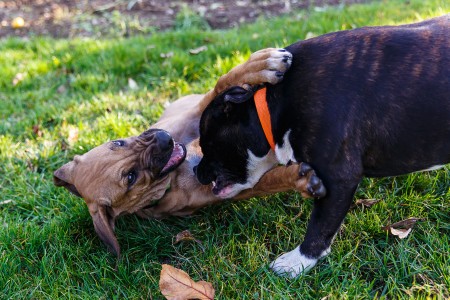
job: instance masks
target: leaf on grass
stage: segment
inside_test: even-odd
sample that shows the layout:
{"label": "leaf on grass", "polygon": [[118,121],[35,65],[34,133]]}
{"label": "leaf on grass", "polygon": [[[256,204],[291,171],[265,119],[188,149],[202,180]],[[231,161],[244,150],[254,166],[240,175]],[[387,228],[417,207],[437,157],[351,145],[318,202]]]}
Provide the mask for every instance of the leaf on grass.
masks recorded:
{"label": "leaf on grass", "polygon": [[177,234],[175,238],[176,238],[175,243],[176,244],[182,241],[196,241],[196,240],[192,234],[191,234],[189,230],[185,230]]}
{"label": "leaf on grass", "polygon": [[36,124],[37,125],[33,125],[32,130],[35,135],[39,137],[42,137],[43,133],[40,126]]}
{"label": "leaf on grass", "polygon": [[128,78],[128,86],[130,89],[131,90],[136,90],[138,89],[138,85],[135,80],[131,79],[133,78]]}
{"label": "leaf on grass", "polygon": [[202,299],[214,299],[215,291],[211,283],[203,281],[194,282],[186,272],[163,263],[160,277],[159,286],[161,293],[169,300]]}
{"label": "leaf on grass", "polygon": [[12,82],[13,86],[15,86],[19,83],[25,78],[25,74],[23,73],[17,73],[14,78]]}
{"label": "leaf on grass", "polygon": [[176,235],[174,244],[185,241],[194,241],[199,245],[203,252],[205,250],[201,241],[197,239],[191,234],[189,230],[184,230]]}
{"label": "leaf on grass", "polygon": [[13,200],[9,199],[8,200],[0,201],[0,205],[3,205],[13,202]]}
{"label": "leaf on grass", "polygon": [[57,88],[57,92],[60,94],[64,94],[67,90],[66,86],[63,84],[61,85]]}
{"label": "leaf on grass", "polygon": [[401,239],[402,239],[406,238],[409,234],[411,232],[412,228],[406,229],[396,229],[392,227],[390,229],[391,234],[397,236]]}
{"label": "leaf on grass", "polygon": [[416,222],[422,220],[421,218],[416,218],[412,217],[392,224],[390,225],[384,226],[382,229],[390,231],[391,234],[397,236],[401,239],[403,239],[407,237],[410,233]]}
{"label": "leaf on grass", "polygon": [[207,50],[208,49],[207,46],[203,46],[193,49],[189,50],[189,53],[193,55],[196,55]]}
{"label": "leaf on grass", "polygon": [[69,128],[68,135],[67,139],[69,143],[75,143],[78,139],[79,135],[79,131],[77,127],[70,126]]}
{"label": "leaf on grass", "polygon": [[355,202],[355,206],[359,206],[366,207],[368,208],[381,201],[380,199],[359,199]]}
{"label": "leaf on grass", "polygon": [[173,52],[170,52],[166,53],[161,53],[160,56],[162,58],[168,58],[173,57],[174,53]]}

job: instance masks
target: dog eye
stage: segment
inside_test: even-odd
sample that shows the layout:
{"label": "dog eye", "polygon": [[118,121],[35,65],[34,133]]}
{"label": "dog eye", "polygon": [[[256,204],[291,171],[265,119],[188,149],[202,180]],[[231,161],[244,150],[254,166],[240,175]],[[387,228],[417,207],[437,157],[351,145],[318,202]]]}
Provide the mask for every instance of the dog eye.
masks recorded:
{"label": "dog eye", "polygon": [[136,182],[137,176],[135,171],[131,171],[127,174],[126,178],[128,186],[130,186],[134,184]]}
{"label": "dog eye", "polygon": [[125,141],[121,140],[116,140],[111,142],[113,143],[113,144],[117,146],[121,147],[125,145]]}

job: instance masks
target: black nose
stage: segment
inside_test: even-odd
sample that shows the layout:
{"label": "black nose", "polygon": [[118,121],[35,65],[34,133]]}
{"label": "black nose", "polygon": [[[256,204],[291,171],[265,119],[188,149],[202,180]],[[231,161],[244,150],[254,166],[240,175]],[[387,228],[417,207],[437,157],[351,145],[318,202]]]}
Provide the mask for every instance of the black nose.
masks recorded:
{"label": "black nose", "polygon": [[202,160],[199,165],[195,166],[193,169],[196,176],[199,182],[204,185],[208,185],[210,183],[214,180],[214,176],[213,175],[210,171],[210,168],[205,164],[203,160]]}
{"label": "black nose", "polygon": [[173,148],[173,140],[172,138],[167,132],[163,131],[158,131],[156,134],[157,145],[161,151],[169,150]]}

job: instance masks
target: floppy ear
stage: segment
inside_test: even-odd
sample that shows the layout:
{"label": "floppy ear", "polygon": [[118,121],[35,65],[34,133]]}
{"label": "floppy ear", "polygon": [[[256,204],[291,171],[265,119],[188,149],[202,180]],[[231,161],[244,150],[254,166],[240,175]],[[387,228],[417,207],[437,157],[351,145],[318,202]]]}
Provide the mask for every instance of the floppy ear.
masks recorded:
{"label": "floppy ear", "polygon": [[249,90],[243,88],[239,86],[234,86],[224,92],[224,101],[225,103],[229,102],[234,103],[242,103],[252,98],[255,92],[254,90],[250,88]]}
{"label": "floppy ear", "polygon": [[63,187],[70,191],[73,194],[79,197],[82,197],[73,184],[73,176],[74,168],[75,164],[73,160],[60,168],[54,172],[53,180],[55,185],[59,187]]}
{"label": "floppy ear", "polygon": [[96,232],[99,237],[107,246],[110,251],[118,257],[120,257],[120,247],[116,237],[113,230],[114,226],[114,222],[113,218],[109,215],[107,210],[107,206],[103,205],[99,205],[96,203],[92,203],[89,207],[89,211],[93,220],[94,227]]}

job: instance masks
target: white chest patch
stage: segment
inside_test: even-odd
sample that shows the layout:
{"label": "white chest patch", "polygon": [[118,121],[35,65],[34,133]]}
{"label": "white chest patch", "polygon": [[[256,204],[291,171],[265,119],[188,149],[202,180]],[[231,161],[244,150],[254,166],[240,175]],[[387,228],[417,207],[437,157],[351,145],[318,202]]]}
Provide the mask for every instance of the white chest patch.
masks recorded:
{"label": "white chest patch", "polygon": [[293,150],[290,141],[289,137],[292,130],[288,130],[285,134],[283,138],[283,144],[281,147],[277,144],[275,147],[275,151],[276,157],[279,163],[285,165],[290,161],[295,162],[297,162],[294,156]]}
{"label": "white chest patch", "polygon": [[277,161],[275,155],[273,151],[269,151],[266,155],[262,157],[258,157],[249,150],[248,149],[247,172],[247,183],[242,183],[234,184],[231,191],[228,192],[225,198],[229,198],[233,197],[243,190],[254,187],[254,186],[265,173],[276,165]]}

